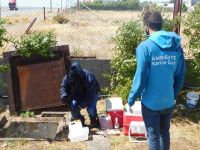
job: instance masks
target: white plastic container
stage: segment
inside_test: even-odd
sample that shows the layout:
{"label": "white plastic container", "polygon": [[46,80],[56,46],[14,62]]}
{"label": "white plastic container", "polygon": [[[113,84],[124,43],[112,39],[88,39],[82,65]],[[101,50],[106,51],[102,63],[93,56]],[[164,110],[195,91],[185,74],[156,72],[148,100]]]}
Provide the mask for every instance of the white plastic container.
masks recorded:
{"label": "white plastic container", "polygon": [[83,127],[81,131],[77,132],[79,131],[75,132],[69,132],[68,138],[69,138],[71,142],[77,142],[84,141],[88,140],[89,128],[87,127]]}
{"label": "white plastic container", "polygon": [[144,122],[132,121],[130,124],[130,129],[132,133],[138,133],[139,134],[144,133],[146,136],[146,130]]}
{"label": "white plastic container", "polygon": [[188,92],[186,96],[187,97],[186,102],[188,107],[193,108],[195,108],[198,102],[199,98],[199,97],[198,93],[197,93],[193,91],[189,92]]}
{"label": "white plastic container", "polygon": [[129,137],[129,141],[132,142],[138,143],[143,142],[148,142],[146,140],[144,141],[140,141],[136,139],[133,140],[131,137],[131,133],[144,134],[145,136],[146,137],[147,137],[147,133],[144,122],[143,121],[141,122],[136,121],[132,121],[130,124],[128,135]]}
{"label": "white plastic container", "polygon": [[112,120],[111,121],[111,116],[106,114],[102,114],[104,115],[100,115],[99,118],[100,125],[102,130],[111,129],[113,129]]}
{"label": "white plastic container", "polygon": [[88,140],[89,128],[87,127],[82,127],[82,125],[81,121],[77,120],[79,121],[74,121],[69,123],[69,131],[68,138],[69,138],[71,142],[78,142]]}
{"label": "white plastic container", "polygon": [[69,122],[69,126],[68,124],[69,128],[69,132],[78,132],[82,130],[82,124],[80,120],[76,120],[76,121]]}
{"label": "white plastic container", "polygon": [[106,111],[121,110],[123,110],[123,105],[121,97],[112,97],[108,99],[106,99]]}

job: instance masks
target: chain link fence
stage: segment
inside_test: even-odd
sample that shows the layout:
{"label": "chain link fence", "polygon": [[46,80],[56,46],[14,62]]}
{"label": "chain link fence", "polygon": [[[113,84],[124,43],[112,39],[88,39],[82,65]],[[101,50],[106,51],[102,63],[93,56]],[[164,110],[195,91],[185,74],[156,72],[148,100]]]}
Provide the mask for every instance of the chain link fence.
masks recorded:
{"label": "chain link fence", "polygon": [[[93,10],[93,8],[102,7],[110,0],[105,0],[101,1],[101,6],[99,6],[98,0],[95,6],[89,4],[92,3],[96,3],[92,0],[33,0],[35,1],[25,0],[1,0],[1,8],[0,13],[1,19],[5,19],[6,21],[5,27],[7,31],[7,36],[10,38],[18,38],[26,33],[29,28],[31,23],[33,24],[28,32],[41,32],[52,31],[56,34],[58,45],[69,45],[70,49],[71,55],[78,56],[95,56],[98,58],[111,58],[112,54],[112,50],[114,46],[113,37],[115,37],[117,30],[122,24],[124,22],[131,20],[139,20],[141,13],[138,9],[140,8],[134,8],[134,11],[128,10],[122,10],[125,8],[124,3],[119,3],[122,1],[118,1],[120,6],[114,7],[121,9],[116,11],[110,10]],[[5,44],[1,51],[6,51],[13,50],[12,42],[7,44]],[[16,1],[16,5],[11,5],[9,6],[8,2],[14,2]],[[172,14],[172,10],[170,13]]]}
{"label": "chain link fence", "polygon": [[[112,38],[116,35],[117,28],[125,21],[137,19],[140,12],[134,11],[96,11],[89,8],[80,2],[75,0],[51,0],[33,0],[35,1],[26,0],[22,1],[18,0],[16,6],[11,11],[8,5],[8,0],[5,4],[5,1],[1,1],[1,19],[4,19],[6,22],[5,27],[7,31],[7,37],[11,38],[18,38],[26,33],[26,32],[30,26],[31,22],[34,22],[29,32],[40,32],[53,31],[57,37],[58,45],[62,45],[67,44],[70,46],[71,55],[80,56],[95,56],[98,58],[110,58],[112,54],[112,49],[114,45]],[[9,44],[5,44],[1,51],[6,51],[13,50],[12,43],[7,43]],[[65,19],[65,23],[58,23],[61,19]],[[79,9],[80,5],[86,9]],[[56,20],[57,15],[57,22]]]}

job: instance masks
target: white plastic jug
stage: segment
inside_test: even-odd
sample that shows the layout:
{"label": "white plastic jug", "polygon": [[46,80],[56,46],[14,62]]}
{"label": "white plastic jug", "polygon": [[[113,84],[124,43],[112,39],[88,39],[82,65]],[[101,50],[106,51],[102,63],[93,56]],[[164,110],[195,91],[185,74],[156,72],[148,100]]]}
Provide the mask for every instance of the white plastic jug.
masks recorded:
{"label": "white plastic jug", "polygon": [[100,125],[102,130],[111,129],[113,129],[112,120],[111,121],[111,116],[106,114],[102,114],[104,115],[100,115],[99,118]]}
{"label": "white plastic jug", "polygon": [[68,124],[69,128],[69,132],[78,132],[82,130],[82,124],[80,120],[76,120],[76,121],[69,122],[69,126]]}
{"label": "white plastic jug", "polygon": [[81,121],[77,120],[79,121],[74,121],[69,123],[69,131],[68,138],[69,138],[71,142],[76,142],[88,140],[89,128],[87,127],[82,127],[82,125]]}
{"label": "white plastic jug", "polygon": [[87,127],[83,127],[81,131],[77,132],[79,131],[75,132],[69,132],[68,138],[69,138],[71,142],[77,142],[84,141],[88,140],[89,128]]}
{"label": "white plastic jug", "polygon": [[106,100],[106,111],[121,110],[123,110],[123,105],[121,97],[112,97],[107,99]]}

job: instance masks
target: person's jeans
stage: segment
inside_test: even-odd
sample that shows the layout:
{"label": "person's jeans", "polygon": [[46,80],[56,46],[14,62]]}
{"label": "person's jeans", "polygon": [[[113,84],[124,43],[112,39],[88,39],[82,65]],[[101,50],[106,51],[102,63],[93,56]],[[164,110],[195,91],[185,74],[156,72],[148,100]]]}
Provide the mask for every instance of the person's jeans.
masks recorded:
{"label": "person's jeans", "polygon": [[81,108],[86,108],[89,115],[90,119],[95,119],[97,116],[97,111],[96,106],[98,98],[98,97],[97,93],[96,95],[94,95],[93,99],[90,104],[89,104],[86,106],[84,101],[82,101],[72,100],[70,103],[71,113],[73,118],[81,119],[84,117],[82,116],[81,116],[80,112]]}
{"label": "person's jeans", "polygon": [[142,113],[143,117],[147,132],[148,139],[149,145],[149,150],[169,150],[170,146],[170,131],[169,133],[170,125],[170,119],[171,119],[174,108],[174,106],[168,109],[157,111],[151,110],[142,104]]}

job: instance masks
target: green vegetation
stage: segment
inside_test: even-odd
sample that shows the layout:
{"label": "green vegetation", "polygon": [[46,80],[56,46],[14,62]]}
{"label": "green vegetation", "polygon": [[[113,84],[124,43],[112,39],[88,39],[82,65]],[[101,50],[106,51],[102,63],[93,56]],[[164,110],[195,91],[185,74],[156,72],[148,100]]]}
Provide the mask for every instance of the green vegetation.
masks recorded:
{"label": "green vegetation", "polygon": [[5,21],[1,20],[0,21],[0,47],[4,46],[3,45],[3,42],[6,41],[8,40],[5,38],[6,33],[6,29],[4,27]]}
{"label": "green vegetation", "polygon": [[25,111],[27,112],[20,113],[20,117],[34,117],[35,115],[33,111]]}
{"label": "green vegetation", "polygon": [[187,36],[189,51],[193,58],[190,60],[187,66],[187,79],[190,85],[195,86],[199,86],[200,84],[200,18],[200,4],[196,5],[195,6],[194,11],[190,13],[184,22],[184,29],[183,33]]}
{"label": "green vegetation", "polygon": [[40,56],[49,57],[53,57],[53,53],[52,50],[56,45],[57,41],[56,40],[56,36],[51,32],[47,32],[49,33],[35,33],[22,36],[20,40],[18,41],[14,41],[14,46],[18,55],[27,57],[34,56]]}
{"label": "green vegetation", "polygon": [[86,6],[90,8],[90,9],[99,10],[140,10],[141,7],[140,4],[139,0],[121,0],[123,1],[109,2],[110,1],[106,2],[98,1],[91,2],[81,3],[84,5],[81,5],[81,9],[86,9],[85,5]]}
{"label": "green vegetation", "polygon": [[189,44],[189,48],[191,53],[194,57],[193,65],[194,69],[196,72],[200,72],[200,4],[196,5],[195,4],[194,11],[190,13],[188,16],[184,24],[185,26],[184,31],[183,33],[187,36]]}
{"label": "green vegetation", "polygon": [[108,77],[111,81],[111,91],[122,97],[123,100],[126,101],[130,90],[133,78],[134,73],[136,68],[136,63],[135,54],[136,48],[140,42],[144,39],[144,33],[142,29],[141,28],[141,24],[137,23],[139,22],[134,22],[130,21],[130,22],[125,23],[119,28],[116,36],[114,39],[114,41],[116,45],[114,49],[114,54],[112,59],[111,64],[112,71],[110,75],[107,75]]}

